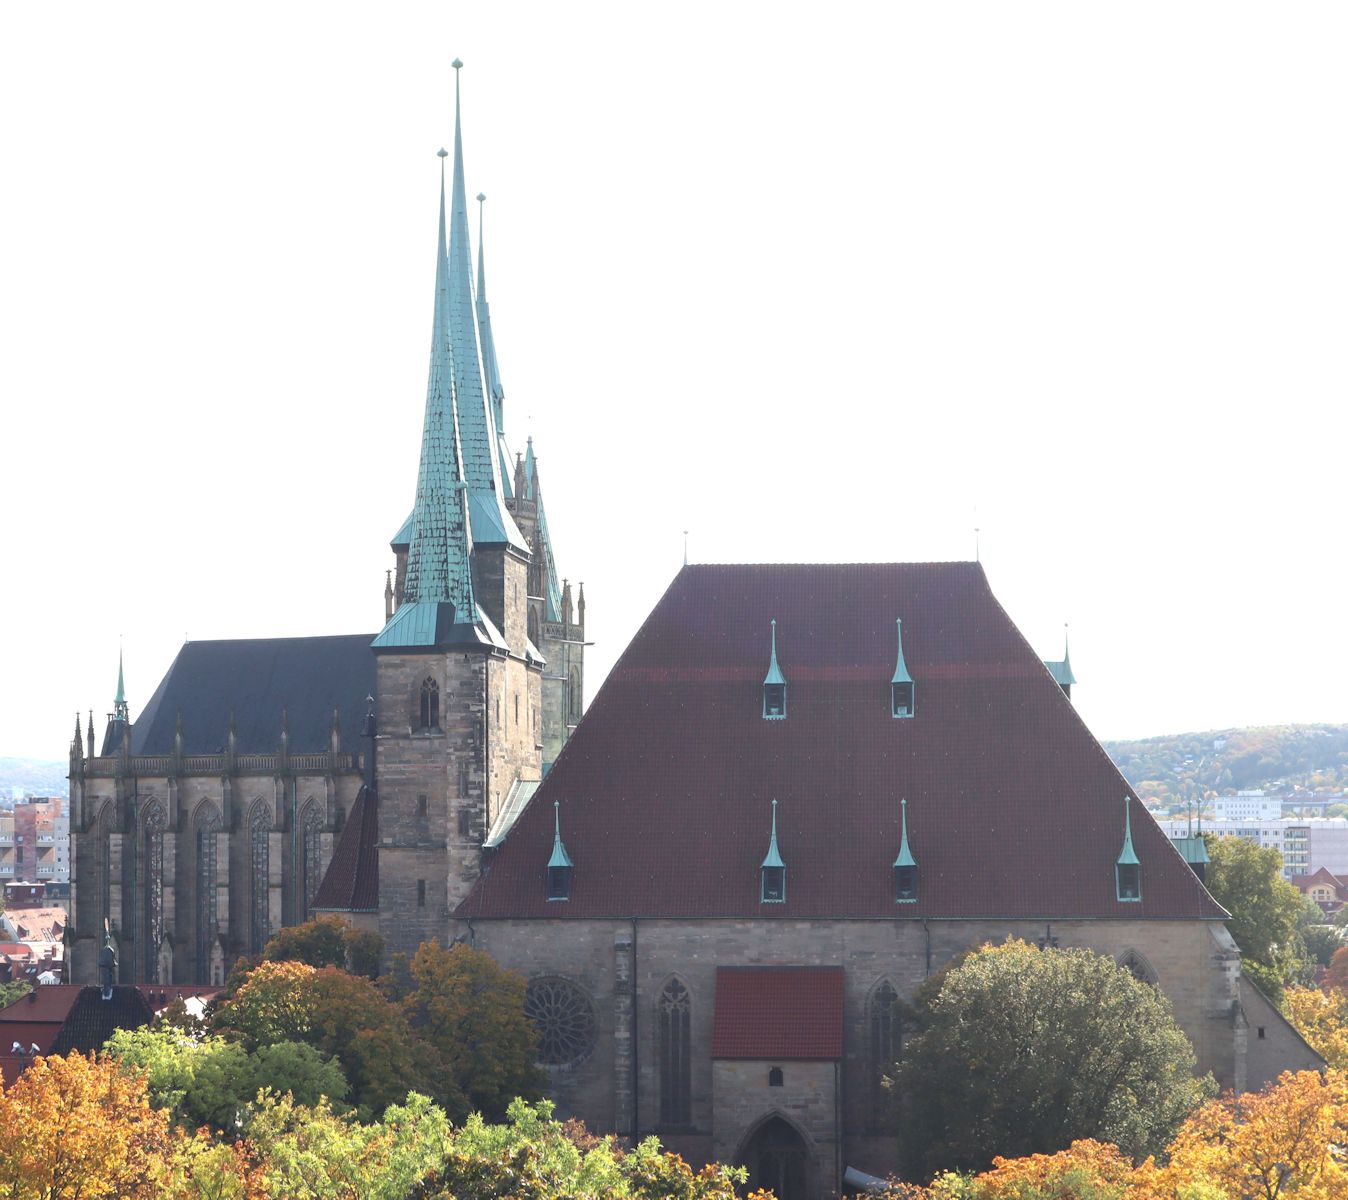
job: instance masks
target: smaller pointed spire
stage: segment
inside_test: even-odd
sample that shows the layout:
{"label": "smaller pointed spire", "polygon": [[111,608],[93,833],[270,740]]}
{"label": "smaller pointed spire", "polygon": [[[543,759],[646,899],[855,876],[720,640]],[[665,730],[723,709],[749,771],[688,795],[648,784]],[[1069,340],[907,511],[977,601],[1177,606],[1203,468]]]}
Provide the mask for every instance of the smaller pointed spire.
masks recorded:
{"label": "smaller pointed spire", "polygon": [[760,867],[760,903],[784,903],[786,899],[786,866],[779,852],[777,836],[777,799],[772,800],[772,818],[770,840],[768,851]]}
{"label": "smaller pointed spire", "polygon": [[524,460],[524,489],[522,496],[528,499],[536,499],[534,487],[536,480],[536,462],[533,447],[532,435],[528,435],[526,443],[526,450]]}
{"label": "smaller pointed spire", "polygon": [[771,621],[770,661],[768,670],[763,682],[762,715],[765,720],[781,720],[787,717],[787,681],[779,666],[776,647],[776,621],[774,617]]}
{"label": "smaller pointed spire", "polygon": [[119,660],[117,689],[114,704],[114,720],[129,723],[129,710],[125,695],[123,660],[123,651],[119,644]]}
{"label": "smaller pointed spire", "polygon": [[549,868],[563,867],[570,868],[573,864],[565,848],[560,831],[560,808],[559,801],[554,800],[554,843],[551,857],[548,864]]}
{"label": "smaller pointed spire", "polygon": [[1134,848],[1131,835],[1130,796],[1126,794],[1124,798],[1125,802],[1125,834],[1123,846],[1115,865],[1116,879],[1116,897],[1119,901],[1136,902],[1142,900],[1141,881],[1141,865]]}
{"label": "smaller pointed spire", "polygon": [[1130,797],[1125,795],[1125,837],[1123,847],[1116,863],[1123,865],[1139,865],[1139,860],[1135,852],[1131,836]]}
{"label": "smaller pointed spire", "polygon": [[394,609],[394,592],[392,580],[392,570],[386,570],[385,609],[385,618],[386,622],[392,617]]}
{"label": "smaller pointed spire", "polygon": [[906,820],[906,807],[907,803],[906,798],[901,800],[901,844],[898,856],[893,864],[895,868],[904,867],[916,867],[916,861],[912,854],[909,844]]}
{"label": "smaller pointed spire", "polygon": [[576,607],[577,625],[583,630],[585,623],[585,618],[586,602],[584,590],[584,584],[582,580],[579,584],[579,589]]}
{"label": "smaller pointed spire", "polygon": [[777,833],[777,811],[778,801],[774,798],[771,803],[772,809],[770,843],[767,854],[761,864],[761,868],[785,868],[785,864],[779,852]]}
{"label": "smaller pointed spire", "polygon": [[84,746],[84,737],[82,728],[80,715],[77,710],[74,737],[71,748],[71,755],[72,761],[81,761],[83,758]]}
{"label": "smaller pointed spire", "polygon": [[569,580],[563,579],[562,602],[562,620],[564,624],[569,625],[573,624],[573,603],[571,589]]}
{"label": "smaller pointed spire", "polygon": [[909,718],[915,715],[915,683],[907,668],[903,648],[901,619],[896,619],[897,643],[896,665],[891,681],[891,715],[896,718]]}
{"label": "smaller pointed spire", "polygon": [[94,725],[93,712],[91,708],[88,714],[87,737],[88,746],[87,753],[87,757],[91,758],[95,757],[95,748]]}
{"label": "smaller pointed spire", "polygon": [[514,495],[518,498],[527,498],[527,486],[523,455],[517,452],[514,473]]}

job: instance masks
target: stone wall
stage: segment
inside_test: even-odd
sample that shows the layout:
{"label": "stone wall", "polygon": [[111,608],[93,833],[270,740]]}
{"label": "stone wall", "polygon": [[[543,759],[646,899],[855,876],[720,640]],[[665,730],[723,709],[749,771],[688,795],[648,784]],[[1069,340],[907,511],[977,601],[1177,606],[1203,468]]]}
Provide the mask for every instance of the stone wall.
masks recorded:
{"label": "stone wall", "polygon": [[[635,921],[476,921],[460,930],[505,965],[530,977],[559,976],[578,982],[594,1000],[599,1021],[597,1044],[585,1061],[551,1075],[550,1089],[562,1116],[578,1116],[599,1131],[660,1133],[656,1008],[663,986],[676,974],[690,992],[692,1127],[667,1131],[689,1146],[735,1139],[717,1111],[727,1093],[716,1089],[711,1049],[716,966],[839,965],[845,968],[842,1161],[881,1176],[896,1165],[893,1139],[875,1119],[875,1080],[888,1064],[871,1061],[870,1002],[877,985],[887,979],[901,997],[908,997],[926,977],[972,946],[1013,936],[1032,941],[1051,935],[1061,947],[1085,946],[1120,960],[1131,954],[1171,999],[1178,1021],[1195,1046],[1201,1071],[1211,1070],[1224,1088],[1237,1084],[1235,1010],[1240,958],[1221,924],[1195,921],[1064,921],[1051,924],[1023,921],[677,921],[646,919]],[[631,1036],[627,1051],[621,1050],[623,1034]]]}

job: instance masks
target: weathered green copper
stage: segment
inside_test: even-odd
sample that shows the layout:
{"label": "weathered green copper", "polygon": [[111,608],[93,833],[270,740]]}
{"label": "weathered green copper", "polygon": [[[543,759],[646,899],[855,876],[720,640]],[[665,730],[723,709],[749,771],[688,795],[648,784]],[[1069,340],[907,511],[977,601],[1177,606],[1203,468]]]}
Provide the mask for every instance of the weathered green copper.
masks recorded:
{"label": "weathered green copper", "polygon": [[483,383],[472,294],[472,272],[462,144],[459,68],[462,64],[456,58],[454,167],[450,203],[448,321],[452,353],[454,388],[458,409],[457,423],[465,477],[469,488],[470,523],[473,541],[478,544],[507,544],[527,555],[528,548],[504,502],[505,491],[500,477],[496,423]]}
{"label": "weathered green copper", "polygon": [[1121,853],[1116,861],[1118,865],[1140,865],[1140,861],[1136,855],[1131,836],[1130,807],[1130,797],[1125,796],[1125,837]]}
{"label": "weathered green copper", "polygon": [[893,866],[897,868],[902,867],[917,867],[916,861],[911,852],[908,839],[906,820],[906,799],[901,799],[901,821],[902,829],[900,850]]}
{"label": "weathered green copper", "polygon": [[403,602],[374,641],[374,647],[429,646],[466,639],[451,632],[453,626],[479,627],[482,622],[473,594],[471,567],[472,538],[467,505],[467,490],[458,436],[452,343],[448,331],[449,269],[446,241],[444,159],[446,152],[442,151],[435,299],[429,373],[416,499],[411,519]]}
{"label": "weathered green copper", "polygon": [[785,868],[785,864],[780,855],[778,847],[776,821],[778,802],[775,798],[772,802],[772,818],[770,844],[767,855],[761,864],[761,868]]}
{"label": "weathered green copper", "polygon": [[1174,844],[1186,863],[1192,866],[1201,864],[1205,865],[1211,861],[1206,846],[1206,839],[1201,836],[1191,836],[1172,839]]}
{"label": "weathered green copper", "polygon": [[547,865],[551,868],[564,867],[568,868],[574,866],[564,847],[560,831],[559,801],[554,801],[554,817],[555,825],[554,844],[551,856]]}
{"label": "weathered green copper", "polygon": [[126,700],[124,683],[123,652],[119,645],[119,663],[117,689],[114,704],[114,712],[113,717],[114,721],[129,723],[129,707]]}
{"label": "weathered green copper", "polygon": [[1065,631],[1064,644],[1064,657],[1061,661],[1045,660],[1045,665],[1057,683],[1064,688],[1068,688],[1076,683],[1071,667],[1067,635]]}
{"label": "weathered green copper", "polygon": [[476,311],[486,389],[491,404],[496,431],[499,458],[498,467],[504,493],[507,498],[513,498],[512,459],[506,442],[503,411],[504,393],[500,377],[490,320],[490,312],[486,294],[485,269],[484,206],[486,195],[480,192],[476,198],[479,203],[479,232],[477,276]]}
{"label": "weathered green copper", "polygon": [[764,685],[774,684],[779,685],[785,685],[787,681],[780,669],[777,657],[775,636],[776,622],[774,617],[771,621],[771,645],[769,670],[763,681]]}
{"label": "weathered green copper", "polygon": [[771,644],[769,668],[762,685],[762,715],[764,720],[784,720],[787,716],[787,684],[777,659],[775,634],[776,630],[776,622],[774,617],[771,621]]}
{"label": "weathered green copper", "polygon": [[896,619],[897,635],[897,656],[896,667],[890,683],[910,683],[914,682],[907,669],[902,646],[902,619]]}

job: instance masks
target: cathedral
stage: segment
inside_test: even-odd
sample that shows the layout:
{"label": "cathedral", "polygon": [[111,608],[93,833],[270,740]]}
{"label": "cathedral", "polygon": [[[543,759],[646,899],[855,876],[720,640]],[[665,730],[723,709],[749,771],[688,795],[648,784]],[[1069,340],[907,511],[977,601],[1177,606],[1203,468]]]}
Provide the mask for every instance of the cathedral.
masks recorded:
{"label": "cathedral", "polygon": [[381,933],[391,953],[433,938],[468,941],[528,978],[527,1004],[558,1113],[631,1139],[652,1134],[693,1161],[737,1161],[785,1200],[839,1193],[848,1167],[879,1176],[896,1166],[881,1083],[903,1044],[899,1000],[969,947],[1010,937],[1104,953],[1166,993],[1203,1069],[1238,1091],[1321,1061],[1245,976],[1222,909],[1202,885],[1201,845],[1177,848],[1159,829],[1072,707],[1070,661],[1042,662],[999,604],[979,563],[684,566],[620,658],[581,722],[585,601],[558,578],[532,447],[511,459],[488,305],[480,229],[474,280],[458,109],[449,189],[442,174],[430,367],[414,507],[393,541],[382,631],[351,636],[187,643],[134,723],[121,687],[100,748],[78,722],[71,751],[73,978],[89,981],[106,921],[129,981],[219,981],[236,956],[257,952],[278,928],[327,911]]}
{"label": "cathedral", "polygon": [[[448,936],[449,916],[475,877],[482,848],[525,806],[581,716],[584,683],[585,595],[558,576],[533,444],[512,457],[506,441],[504,395],[488,307],[481,213],[475,279],[458,110],[447,198],[443,149],[431,354],[420,463],[411,513],[393,537],[382,631],[339,636],[187,642],[134,723],[119,670],[116,699],[99,744],[91,712],[87,728],[76,727],[70,754],[72,865],[70,956],[73,981],[94,982],[105,923],[116,941],[123,982],[221,982],[235,958],[258,953],[279,928],[334,909],[383,932],[390,950],[414,950],[423,939]],[[377,884],[373,856],[377,829],[382,882]]]}

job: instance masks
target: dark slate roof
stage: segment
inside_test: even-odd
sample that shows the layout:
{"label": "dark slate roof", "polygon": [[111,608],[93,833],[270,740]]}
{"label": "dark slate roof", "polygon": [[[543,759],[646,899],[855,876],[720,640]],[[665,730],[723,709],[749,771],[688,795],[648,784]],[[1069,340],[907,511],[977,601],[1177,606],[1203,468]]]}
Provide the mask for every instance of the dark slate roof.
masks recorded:
{"label": "dark slate roof", "polygon": [[378,848],[378,805],[376,796],[366,787],[362,787],[357,796],[311,907],[318,911],[352,912],[357,911],[377,911],[379,907]]}
{"label": "dark slate roof", "polygon": [[[978,563],[935,564],[692,566],[682,569],[618,662],[538,792],[457,912],[461,918],[713,917],[798,918],[1222,918],[1226,917],[1140,803],[1133,804],[1132,839],[1142,867],[1142,902],[1118,902],[1114,866],[1123,844],[1126,783],[995,598]],[[569,902],[547,903],[545,869],[553,844],[553,800],[574,869]],[[763,720],[761,691],[774,617],[780,666],[788,682],[788,719]],[[910,847],[918,865],[918,902],[896,905],[892,868],[900,843],[900,799],[906,798]],[[768,849],[772,799],[787,878],[786,903],[761,904],[759,868]],[[915,682],[916,717],[892,718],[889,685],[896,659],[896,618],[902,618],[904,655]]]}
{"label": "dark slate roof", "polygon": [[316,753],[329,747],[332,709],[338,708],[344,749],[356,747],[366,711],[366,698],[374,690],[375,660],[370,646],[374,634],[186,642],[133,727],[131,752],[138,755],[172,754],[177,714],[181,710],[186,754],[211,754],[223,751],[231,708],[235,714],[239,754],[274,754],[280,742],[282,711],[288,709],[291,753]]}
{"label": "dark slate roof", "polygon": [[717,967],[712,1058],[723,1059],[835,1060],[842,1058],[843,1022],[843,971],[841,967],[787,967],[739,968]]}
{"label": "dark slate roof", "polygon": [[84,1053],[100,1049],[115,1030],[140,1028],[153,1020],[153,1010],[140,990],[135,985],[118,985],[113,987],[111,997],[104,1001],[100,987],[90,985],[82,988],[49,1052],[54,1055],[63,1055],[73,1051]]}

